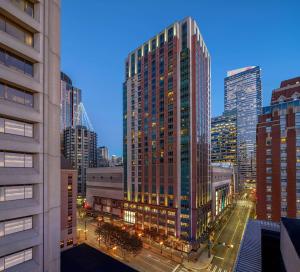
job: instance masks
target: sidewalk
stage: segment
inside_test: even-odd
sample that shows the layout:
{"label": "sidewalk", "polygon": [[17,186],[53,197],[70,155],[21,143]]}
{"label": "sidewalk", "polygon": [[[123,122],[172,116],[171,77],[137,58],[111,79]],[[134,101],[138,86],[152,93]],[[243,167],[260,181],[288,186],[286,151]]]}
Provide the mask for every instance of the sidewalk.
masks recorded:
{"label": "sidewalk", "polygon": [[207,249],[204,249],[201,254],[196,261],[194,260],[189,260],[191,261],[184,260],[183,264],[182,264],[184,267],[189,269],[193,271],[199,271],[207,269],[211,262],[213,258],[213,256],[212,254],[210,258],[208,258],[208,253]]}

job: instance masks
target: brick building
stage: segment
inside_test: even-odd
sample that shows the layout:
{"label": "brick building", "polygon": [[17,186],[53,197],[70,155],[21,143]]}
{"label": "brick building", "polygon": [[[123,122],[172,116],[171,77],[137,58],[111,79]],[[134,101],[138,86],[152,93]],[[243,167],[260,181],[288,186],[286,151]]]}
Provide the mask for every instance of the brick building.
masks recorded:
{"label": "brick building", "polygon": [[257,126],[257,215],[258,219],[265,219],[279,222],[281,217],[300,218],[300,77],[298,77],[281,82],[280,88],[273,91],[270,106],[264,107]]}
{"label": "brick building", "polygon": [[71,163],[62,156],[61,159],[61,235],[60,246],[62,250],[68,249],[77,244],[77,233],[76,228],[77,224],[76,215],[76,207],[77,185],[77,170],[72,167]]}

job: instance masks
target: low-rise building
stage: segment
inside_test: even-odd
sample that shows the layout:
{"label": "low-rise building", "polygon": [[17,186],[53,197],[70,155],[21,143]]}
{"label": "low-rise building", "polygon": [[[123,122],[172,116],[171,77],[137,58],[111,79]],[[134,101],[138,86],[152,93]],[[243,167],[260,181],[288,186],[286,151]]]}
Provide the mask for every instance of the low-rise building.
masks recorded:
{"label": "low-rise building", "polygon": [[256,271],[258,272],[263,271],[294,272],[299,271],[300,263],[300,235],[299,231],[300,227],[300,220],[298,219],[281,218],[280,224],[276,222],[253,220],[248,221],[241,243],[233,272],[251,272]]}
{"label": "low-rise building", "polygon": [[213,163],[212,166],[212,216],[214,221],[218,216],[222,214],[222,213],[228,205],[232,203],[234,191],[234,184],[235,184],[234,180],[235,178],[233,165],[230,163]]}
{"label": "low-rise building", "polygon": [[122,215],[122,206],[124,193],[123,188],[123,167],[119,167],[109,167],[91,168],[87,169],[86,206],[92,208],[92,210],[97,212],[100,214],[112,214],[121,217]]}
{"label": "low-rise building", "polygon": [[61,238],[60,245],[62,250],[68,249],[77,244],[77,239],[76,228],[77,224],[76,215],[76,207],[77,185],[77,170],[72,167],[71,163],[62,156],[61,161]]}

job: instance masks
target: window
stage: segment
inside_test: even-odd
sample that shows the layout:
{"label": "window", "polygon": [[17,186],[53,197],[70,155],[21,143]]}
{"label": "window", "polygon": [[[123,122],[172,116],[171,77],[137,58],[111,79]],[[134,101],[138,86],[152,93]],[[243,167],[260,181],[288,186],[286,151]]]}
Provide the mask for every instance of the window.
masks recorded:
{"label": "window", "polygon": [[12,3],[27,14],[32,17],[34,17],[34,4],[31,2],[27,0],[11,0]]}
{"label": "window", "polygon": [[33,63],[30,62],[16,55],[5,50],[0,48],[0,63],[1,63],[8,67],[11,67],[28,75],[32,77],[33,77]]}
{"label": "window", "polygon": [[27,230],[32,229],[32,217],[25,217],[27,218],[23,218],[6,221],[4,222],[0,222],[0,237],[3,237],[13,233],[19,232]]}
{"label": "window", "polygon": [[9,268],[17,265],[23,263],[32,259],[32,248],[30,248],[25,250],[5,256],[1,257],[0,260],[0,271],[3,271]]}
{"label": "window", "polygon": [[12,167],[17,168],[32,168],[33,166],[33,155],[31,154],[14,153],[8,152],[0,152],[0,168],[3,167],[8,168]]}
{"label": "window", "polygon": [[4,16],[2,15],[0,15],[0,22],[1,20],[0,26],[0,30],[1,30],[7,33],[13,37],[24,43],[29,46],[33,47],[33,33],[30,32],[19,26]]}
{"label": "window", "polygon": [[266,173],[271,174],[272,172],[272,168],[271,167],[267,167],[266,169]]}
{"label": "window", "polygon": [[295,126],[296,128],[300,128],[300,112],[296,112],[295,115]]}
{"label": "window", "polygon": [[29,107],[33,107],[33,94],[29,93],[25,91],[20,90],[14,87],[7,85],[4,84],[0,82],[0,99],[2,99],[17,103],[22,104]]}
{"label": "window", "polygon": [[73,245],[73,239],[71,238],[67,240],[67,246],[72,245]]}
{"label": "window", "polygon": [[0,202],[16,200],[27,199],[31,199],[33,196],[33,185],[20,185],[18,186],[12,186],[0,187]]}
{"label": "window", "polygon": [[1,133],[18,135],[20,136],[33,137],[33,125],[31,124],[26,123],[8,119],[0,118],[0,131]]}

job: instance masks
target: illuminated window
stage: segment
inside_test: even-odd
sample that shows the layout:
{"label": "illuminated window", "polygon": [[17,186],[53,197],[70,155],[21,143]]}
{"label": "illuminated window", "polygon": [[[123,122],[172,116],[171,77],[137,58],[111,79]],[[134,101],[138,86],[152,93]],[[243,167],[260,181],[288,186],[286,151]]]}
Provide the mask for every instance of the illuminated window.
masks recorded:
{"label": "illuminated window", "polygon": [[134,224],[135,222],[135,212],[129,211],[125,211],[124,214],[124,218],[125,222],[132,223]]}
{"label": "illuminated window", "polygon": [[1,222],[0,223],[0,237],[6,236],[13,233],[24,231],[30,229],[32,229],[32,217],[25,217],[27,218],[23,218],[12,220]]}
{"label": "illuminated window", "polygon": [[13,267],[19,264],[23,263],[27,261],[32,260],[32,248],[31,248],[29,249],[28,249],[11,254],[0,258],[0,271],[3,271],[11,267]]}
{"label": "illuminated window", "polygon": [[17,200],[26,199],[31,199],[33,196],[33,186],[31,185],[27,185],[23,186],[14,186],[0,187],[0,202]]}

